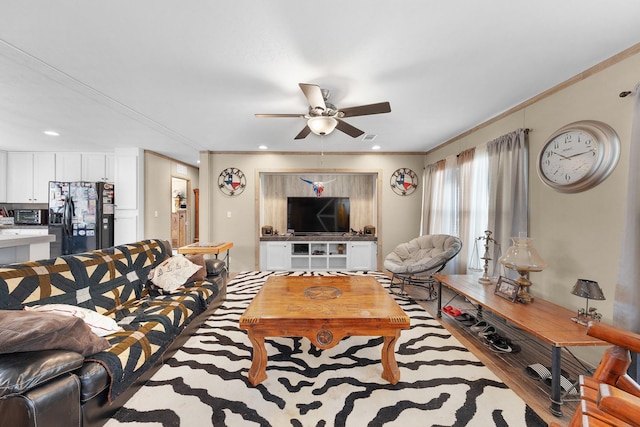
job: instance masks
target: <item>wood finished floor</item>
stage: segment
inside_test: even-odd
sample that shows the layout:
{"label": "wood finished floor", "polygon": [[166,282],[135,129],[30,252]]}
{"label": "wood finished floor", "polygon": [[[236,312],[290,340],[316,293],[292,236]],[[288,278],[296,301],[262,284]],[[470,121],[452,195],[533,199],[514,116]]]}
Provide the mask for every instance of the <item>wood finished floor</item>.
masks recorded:
{"label": "wood finished floor", "polygon": [[[550,388],[544,384],[529,377],[525,372],[527,366],[534,363],[540,363],[546,366],[551,366],[551,347],[516,327],[493,315],[485,310],[482,318],[496,327],[501,335],[505,336],[521,347],[521,351],[517,353],[497,353],[482,343],[481,339],[467,327],[445,313],[440,320],[444,327],[448,330],[457,338],[506,384],[526,402],[541,417],[548,423],[555,422],[562,426],[567,426],[578,405],[576,396],[567,396],[563,406],[563,417],[555,417],[549,410],[550,404]],[[586,365],[582,366],[568,351],[562,351],[562,369],[568,372],[571,380],[575,380],[588,369],[593,367]],[[443,287],[442,304],[459,308],[472,314],[476,312],[472,304],[459,296],[452,300],[454,296],[453,292]],[[437,300],[432,301],[418,301],[435,319],[437,312]],[[421,290],[408,288],[408,293],[417,299],[424,295]]]}

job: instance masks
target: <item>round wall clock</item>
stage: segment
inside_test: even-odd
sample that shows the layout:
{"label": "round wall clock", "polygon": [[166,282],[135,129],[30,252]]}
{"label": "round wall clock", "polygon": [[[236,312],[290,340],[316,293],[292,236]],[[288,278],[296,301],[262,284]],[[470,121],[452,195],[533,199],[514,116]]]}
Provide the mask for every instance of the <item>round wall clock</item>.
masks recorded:
{"label": "round wall clock", "polygon": [[569,193],[580,192],[595,186],[604,180],[614,169],[619,159],[620,147],[619,139],[613,128],[606,124],[598,121],[586,120],[569,124],[556,131],[548,138],[539,154],[537,164],[538,175],[546,185],[558,191]]}
{"label": "round wall clock", "polygon": [[218,180],[218,185],[220,190],[225,194],[229,196],[234,196],[238,195],[242,193],[246,186],[246,178],[243,172],[237,168],[225,168],[220,174]]}
{"label": "round wall clock", "polygon": [[392,175],[390,181],[390,185],[393,191],[397,194],[404,196],[408,195],[414,192],[417,187],[418,183],[418,178],[414,171],[408,168],[400,168],[395,171]]}

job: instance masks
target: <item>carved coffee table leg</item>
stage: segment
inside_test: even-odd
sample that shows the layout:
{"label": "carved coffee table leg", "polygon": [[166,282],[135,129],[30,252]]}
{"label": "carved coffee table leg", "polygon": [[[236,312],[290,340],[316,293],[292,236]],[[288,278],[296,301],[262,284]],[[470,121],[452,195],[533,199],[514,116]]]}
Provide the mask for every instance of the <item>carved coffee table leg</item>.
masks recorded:
{"label": "carved coffee table leg", "polygon": [[400,331],[396,331],[395,336],[384,336],[384,341],[382,351],[382,365],[383,367],[382,378],[388,381],[392,384],[397,384],[400,379],[400,372],[395,357],[395,345],[400,335]]}
{"label": "carved coffee table leg", "polygon": [[267,354],[264,342],[264,337],[255,335],[252,330],[248,330],[248,336],[253,346],[253,354],[252,363],[248,375],[249,382],[254,386],[256,386],[267,378],[266,370]]}

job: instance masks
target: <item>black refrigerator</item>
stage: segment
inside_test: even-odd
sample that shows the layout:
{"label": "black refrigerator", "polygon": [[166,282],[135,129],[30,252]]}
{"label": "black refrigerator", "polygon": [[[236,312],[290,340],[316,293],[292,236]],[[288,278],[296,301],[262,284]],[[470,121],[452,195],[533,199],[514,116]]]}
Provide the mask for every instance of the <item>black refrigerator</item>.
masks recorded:
{"label": "black refrigerator", "polygon": [[56,241],[51,243],[51,257],[73,254],[113,246],[114,242],[114,199],[115,193],[113,184],[101,182],[66,182],[50,181],[49,186],[49,233],[56,235]]}

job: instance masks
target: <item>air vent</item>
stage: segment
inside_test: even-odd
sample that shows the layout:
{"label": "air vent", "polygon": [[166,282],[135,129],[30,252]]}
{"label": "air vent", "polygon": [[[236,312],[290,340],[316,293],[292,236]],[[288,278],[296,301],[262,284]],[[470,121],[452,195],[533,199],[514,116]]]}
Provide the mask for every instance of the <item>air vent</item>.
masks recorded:
{"label": "air vent", "polygon": [[369,134],[365,134],[362,139],[362,141],[369,142],[374,140],[377,136],[378,135]]}

